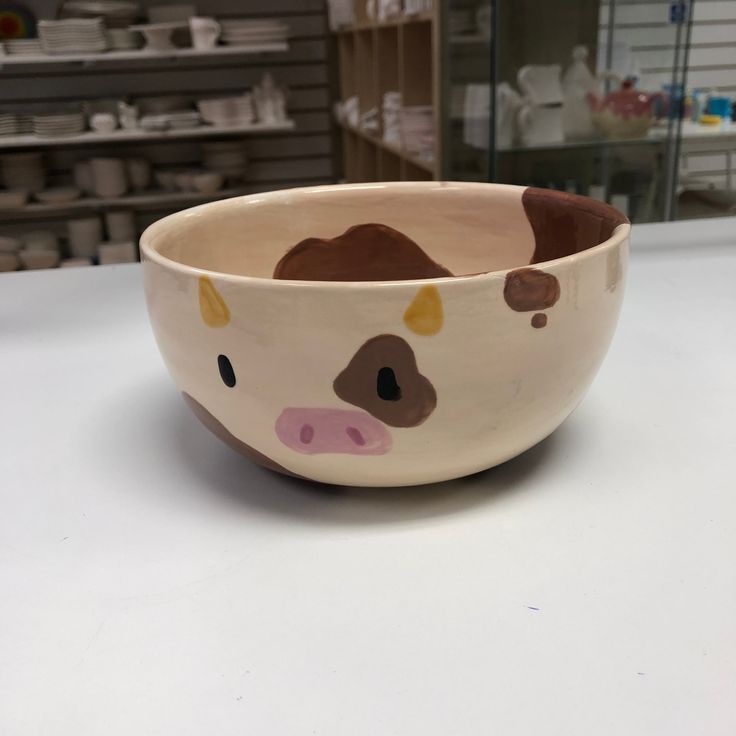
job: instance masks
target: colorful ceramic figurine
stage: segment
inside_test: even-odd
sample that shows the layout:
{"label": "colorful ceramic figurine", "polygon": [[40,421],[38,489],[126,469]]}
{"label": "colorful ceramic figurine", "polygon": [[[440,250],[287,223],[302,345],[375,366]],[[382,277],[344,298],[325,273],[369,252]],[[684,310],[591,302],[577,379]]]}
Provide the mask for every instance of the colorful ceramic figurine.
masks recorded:
{"label": "colorful ceramic figurine", "polygon": [[656,117],[654,107],[655,99],[664,100],[664,96],[661,92],[647,93],[635,89],[632,79],[628,78],[621,83],[620,88],[608,94],[602,100],[592,92],[588,94],[587,98],[593,114],[593,120],[596,126],[603,135],[609,138],[633,138],[645,136],[655,121]]}

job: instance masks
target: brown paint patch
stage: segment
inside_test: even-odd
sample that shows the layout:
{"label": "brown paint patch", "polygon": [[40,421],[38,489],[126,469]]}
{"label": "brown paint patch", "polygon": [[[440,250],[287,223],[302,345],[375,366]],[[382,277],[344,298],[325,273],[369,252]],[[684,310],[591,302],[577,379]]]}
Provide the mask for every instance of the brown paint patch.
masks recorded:
{"label": "brown paint patch", "polygon": [[606,204],[572,194],[529,187],[522,193],[522,204],[535,236],[535,250],[530,263],[534,264],[566,256],[583,251],[601,243],[610,238],[618,225],[629,222],[625,216]]}
{"label": "brown paint patch", "polygon": [[388,226],[379,224],[363,224],[352,227],[336,238],[307,238],[289,250],[277,264],[272,277],[276,279],[331,281],[372,281],[421,279],[453,276],[451,272],[431,259],[415,242],[402,233]]}
{"label": "brown paint patch", "polygon": [[209,277],[203,276],[199,278],[199,302],[201,317],[206,325],[213,328],[225,327],[230,322],[230,311],[222,296],[216,288]]}
{"label": "brown paint patch", "polygon": [[[392,427],[414,427],[424,422],[436,406],[436,392],[430,381],[419,373],[414,353],[406,341],[395,335],[384,334],[372,338],[363,344],[333,383],[334,390],[339,398],[366,411],[379,420]],[[381,380],[388,369],[392,370],[396,386],[389,386],[390,392],[382,391]]]}
{"label": "brown paint patch", "polygon": [[442,328],[444,320],[443,304],[438,290],[435,286],[429,285],[421,288],[405,312],[403,318],[406,325],[411,331],[423,336],[429,336],[437,334]]}
{"label": "brown paint patch", "polygon": [[531,323],[532,327],[537,328],[542,328],[546,326],[548,319],[546,314],[540,313],[536,313],[532,318]]}
{"label": "brown paint patch", "polygon": [[504,289],[504,299],[511,309],[522,312],[529,311],[536,311],[552,307],[558,300],[560,296],[560,287],[558,279],[553,275],[537,269],[526,267],[509,272],[506,277]]}
{"label": "brown paint patch", "polygon": [[182,392],[183,397],[190,408],[201,422],[213,433],[232,448],[244,455],[257,464],[270,470],[298,478],[305,478],[294,473],[236,437],[215,417],[202,405],[186,392]]}

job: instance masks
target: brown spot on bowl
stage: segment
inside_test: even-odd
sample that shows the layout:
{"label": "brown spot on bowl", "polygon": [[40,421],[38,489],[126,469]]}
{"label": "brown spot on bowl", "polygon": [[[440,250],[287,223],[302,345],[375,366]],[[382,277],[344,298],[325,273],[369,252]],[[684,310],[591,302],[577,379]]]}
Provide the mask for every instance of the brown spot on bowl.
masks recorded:
{"label": "brown spot on bowl", "polygon": [[560,296],[560,287],[558,279],[553,275],[538,269],[526,267],[509,272],[506,277],[504,289],[504,298],[509,307],[516,311],[536,311],[552,307],[558,300]]}
{"label": "brown spot on bowl", "polygon": [[536,313],[532,318],[531,323],[532,327],[537,328],[542,328],[546,326],[548,320],[547,316],[543,313]]}
{"label": "brown spot on bowl", "polygon": [[436,406],[436,392],[430,381],[419,373],[414,352],[404,339],[395,335],[385,334],[371,338],[360,347],[344,370],[338,375],[333,384],[334,390],[339,398],[366,411],[377,419],[392,427],[414,427],[424,422]]}
{"label": "brown spot on bowl", "polygon": [[215,417],[202,405],[186,392],[182,392],[183,397],[190,408],[201,422],[213,433],[232,448],[244,455],[257,464],[268,469],[287,475],[304,479],[304,476],[299,475],[285,468],[275,461],[236,437]]}
{"label": "brown spot on bowl", "polygon": [[535,250],[530,263],[534,264],[574,254],[595,246],[610,238],[618,225],[630,222],[625,216],[605,203],[571,194],[550,190],[529,187],[522,193],[522,203],[535,237]]}
{"label": "brown spot on bowl", "polygon": [[362,224],[351,227],[343,234],[334,238],[307,238],[290,249],[280,260],[276,266],[273,275],[275,279],[326,281],[374,281],[422,279],[454,276],[449,270],[434,261],[409,237],[389,226],[378,224]]}

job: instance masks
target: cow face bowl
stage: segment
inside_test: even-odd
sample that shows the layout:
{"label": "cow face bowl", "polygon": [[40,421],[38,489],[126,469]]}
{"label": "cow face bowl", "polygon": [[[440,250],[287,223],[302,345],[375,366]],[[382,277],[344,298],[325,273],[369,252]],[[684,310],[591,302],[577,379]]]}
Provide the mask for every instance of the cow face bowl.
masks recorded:
{"label": "cow face bowl", "polygon": [[173,380],[198,418],[230,445],[269,469],[326,483],[368,486],[399,486],[442,481],[486,469],[514,457],[550,435],[573,410],[596,375],[613,335],[623,295],[630,225],[622,214],[600,202],[560,192],[502,185],[440,182],[407,182],[315,187],[246,196],[207,204],[166,217],[147,228],[141,240],[145,294],[156,340]]}

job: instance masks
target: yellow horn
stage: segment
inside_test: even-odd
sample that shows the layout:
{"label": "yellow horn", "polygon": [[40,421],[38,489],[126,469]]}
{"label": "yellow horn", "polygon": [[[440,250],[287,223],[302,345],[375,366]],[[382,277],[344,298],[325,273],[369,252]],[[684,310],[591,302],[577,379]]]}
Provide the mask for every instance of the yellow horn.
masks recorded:
{"label": "yellow horn", "polygon": [[222,296],[215,287],[209,277],[203,276],[199,278],[199,300],[200,312],[204,323],[210,327],[216,328],[226,326],[230,320],[230,311]]}
{"label": "yellow horn", "polygon": [[434,286],[429,285],[421,288],[405,312],[403,318],[407,327],[417,334],[425,336],[435,335],[442,329],[444,318],[442,301],[438,289]]}

